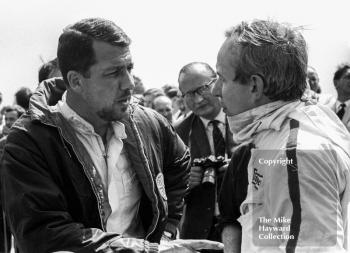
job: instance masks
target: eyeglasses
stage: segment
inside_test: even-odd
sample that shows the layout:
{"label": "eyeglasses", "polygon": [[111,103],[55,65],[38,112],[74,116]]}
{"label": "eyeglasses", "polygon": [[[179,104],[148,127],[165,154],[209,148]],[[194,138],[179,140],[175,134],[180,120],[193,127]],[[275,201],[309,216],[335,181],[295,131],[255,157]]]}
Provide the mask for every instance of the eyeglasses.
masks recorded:
{"label": "eyeglasses", "polygon": [[210,93],[212,85],[217,81],[217,78],[214,78],[209,81],[209,82],[198,88],[192,91],[186,92],[188,93],[182,94],[183,99],[184,98],[191,98],[195,97],[195,94],[202,96],[206,94]]}

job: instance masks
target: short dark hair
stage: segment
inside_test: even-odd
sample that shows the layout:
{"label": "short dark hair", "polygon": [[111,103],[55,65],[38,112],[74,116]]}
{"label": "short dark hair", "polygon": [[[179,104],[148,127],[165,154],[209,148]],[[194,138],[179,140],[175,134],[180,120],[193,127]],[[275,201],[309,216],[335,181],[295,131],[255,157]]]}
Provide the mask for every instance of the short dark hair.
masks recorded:
{"label": "short dark hair", "polygon": [[29,106],[29,102],[32,95],[32,90],[26,87],[21,87],[15,94],[16,104],[17,104],[26,110],[28,110]]}
{"label": "short dark hair", "polygon": [[333,82],[338,80],[341,79],[341,78],[348,69],[350,69],[350,65],[348,63],[344,63],[340,65],[337,68],[337,69],[334,74],[333,81]]}
{"label": "short dark hair", "polygon": [[102,18],[87,18],[89,19],[84,19],[76,23],[65,28],[59,39],[57,53],[59,66],[64,80],[68,86],[67,73],[72,70],[76,71],[82,74],[86,77],[89,77],[89,69],[96,62],[93,46],[93,40],[102,41],[116,46],[123,47],[129,46],[131,42],[130,38],[124,33],[124,31],[113,22]]}
{"label": "short dark hair", "polygon": [[40,84],[43,80],[45,80],[49,78],[51,73],[52,73],[56,70],[59,70],[58,62],[57,58],[56,58],[52,60],[43,64],[40,68],[38,74],[38,80]]}
{"label": "short dark hair", "polygon": [[178,96],[179,92],[179,89],[175,86],[168,84],[166,84],[162,86],[162,90],[164,91],[165,95],[171,99]]}
{"label": "short dark hair", "polygon": [[236,73],[238,82],[246,83],[252,75],[259,74],[263,77],[265,84],[264,94],[271,100],[282,100],[287,101],[301,98],[306,88],[306,78],[308,58],[305,40],[301,33],[302,27],[292,27],[288,24],[284,24],[269,20],[253,20],[251,23],[243,22],[227,31],[226,36],[231,44],[231,48],[236,48],[240,49],[240,57],[236,60],[237,66]]}
{"label": "short dark hair", "polygon": [[202,62],[192,62],[188,64],[187,64],[181,68],[180,72],[179,73],[179,79],[182,74],[185,74],[189,73],[194,69],[199,66],[201,66],[205,68],[208,72],[212,78],[214,78],[216,77],[216,73],[213,69],[208,63]]}

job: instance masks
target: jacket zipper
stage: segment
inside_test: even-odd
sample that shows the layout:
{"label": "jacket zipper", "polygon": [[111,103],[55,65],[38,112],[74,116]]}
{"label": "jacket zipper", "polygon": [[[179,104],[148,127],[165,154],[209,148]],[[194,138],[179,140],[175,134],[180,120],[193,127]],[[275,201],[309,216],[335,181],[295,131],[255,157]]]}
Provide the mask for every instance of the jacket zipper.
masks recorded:
{"label": "jacket zipper", "polygon": [[147,158],[144,152],[143,146],[140,140],[139,139],[139,133],[136,126],[132,120],[133,119],[130,119],[131,123],[133,129],[136,133],[137,140],[139,145],[138,145],[140,152],[141,150],[142,157],[146,164],[147,172],[148,177],[149,175],[150,180],[152,183],[152,193],[154,194],[156,202],[156,221],[151,231],[146,235],[145,240],[147,240],[150,235],[154,232],[158,222],[159,218],[159,214],[160,212],[158,208],[158,199],[157,195],[155,191],[154,181],[152,177],[152,174],[149,167],[149,163]]}
{"label": "jacket zipper", "polygon": [[[94,184],[92,179],[87,175],[86,170],[86,169],[83,164],[79,158],[76,154],[74,147],[71,142],[66,139],[63,134],[61,128],[51,124],[41,121],[44,125],[50,126],[58,129],[59,131],[60,137],[64,139],[67,143],[69,143],[72,148],[76,158],[77,158],[83,168],[84,173],[85,175],[88,179],[93,190],[95,196],[98,201],[97,206],[98,208],[100,221],[102,229],[106,232],[106,230],[101,217],[102,209],[101,211],[100,204],[102,207],[102,202],[97,192],[97,190],[95,184]],[[66,147],[65,148],[70,156],[71,158],[71,156]],[[64,142],[63,145],[65,146]]]}

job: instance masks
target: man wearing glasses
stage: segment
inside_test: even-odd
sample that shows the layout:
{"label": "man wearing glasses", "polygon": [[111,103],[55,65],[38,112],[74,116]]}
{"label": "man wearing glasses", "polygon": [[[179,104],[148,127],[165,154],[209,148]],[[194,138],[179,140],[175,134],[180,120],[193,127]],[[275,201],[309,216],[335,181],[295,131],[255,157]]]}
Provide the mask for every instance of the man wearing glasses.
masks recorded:
{"label": "man wearing glasses", "polygon": [[96,252],[191,253],[204,248],[219,249],[223,247],[221,243],[198,240],[174,240],[177,226],[182,214],[183,200],[187,190],[188,168],[189,156],[186,148],[174,131],[168,121],[152,110],[139,106],[131,101],[132,92],[135,86],[132,73],[133,63],[129,46],[131,41],[124,31],[113,22],[102,18],[87,18],[65,28],[59,39],[57,54],[60,68],[63,78],[54,78],[43,81],[31,98],[30,109],[12,127],[5,146],[1,164],[2,203],[17,245],[21,253],[54,252],[98,253]]}
{"label": "man wearing glasses", "polygon": [[[179,87],[185,102],[192,113],[187,117],[175,125],[175,129],[184,142],[190,147],[191,158],[192,162],[197,158],[205,158],[211,156],[229,158],[231,154],[231,149],[233,146],[232,136],[229,130],[226,121],[226,115],[223,111],[219,99],[211,94],[211,89],[216,79],[216,73],[207,63],[197,62],[186,64],[180,71],[179,76]],[[218,168],[210,183],[206,182],[206,169],[202,166],[196,166],[192,165],[189,184],[190,192],[186,201],[186,208],[184,220],[181,232],[181,238],[188,238],[208,239],[220,241],[220,236],[216,229],[217,220],[219,216],[217,205],[217,193],[220,188],[221,179],[225,170],[225,166]]]}

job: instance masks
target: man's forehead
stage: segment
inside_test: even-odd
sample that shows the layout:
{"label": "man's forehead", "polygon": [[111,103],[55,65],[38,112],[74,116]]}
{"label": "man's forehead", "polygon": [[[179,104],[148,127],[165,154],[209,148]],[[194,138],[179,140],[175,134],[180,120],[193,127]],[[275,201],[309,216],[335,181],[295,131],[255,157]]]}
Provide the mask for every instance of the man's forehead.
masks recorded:
{"label": "man's forehead", "polygon": [[7,111],[9,112],[5,112],[5,116],[6,118],[9,117],[9,118],[12,117],[17,117],[17,112],[15,111]]}
{"label": "man's forehead", "polygon": [[160,97],[155,98],[153,103],[155,104],[153,105],[163,106],[172,105],[172,101],[169,98],[162,96]]}
{"label": "man's forehead", "polygon": [[197,68],[192,68],[189,70],[180,74],[180,78],[179,76],[180,81],[202,81],[207,79],[211,79],[213,74],[207,69],[203,67],[199,67]]}
{"label": "man's forehead", "polygon": [[210,75],[196,72],[190,72],[186,73],[182,73],[179,78],[179,88],[180,88],[182,92],[187,92],[187,91],[195,89],[205,84],[208,80],[212,78]]}
{"label": "man's forehead", "polygon": [[105,42],[99,41],[94,41],[93,44],[95,55],[97,62],[106,61],[113,62],[111,63],[119,64],[128,63],[132,61],[132,56],[131,58],[130,50],[128,46],[120,47],[122,46],[116,46]]}
{"label": "man's forehead", "polygon": [[218,74],[222,74],[225,68],[230,68],[237,65],[237,63],[239,60],[240,51],[240,47],[234,43],[232,38],[227,38],[221,47],[218,54],[216,67]]}

